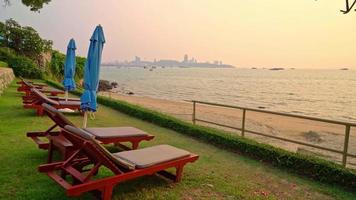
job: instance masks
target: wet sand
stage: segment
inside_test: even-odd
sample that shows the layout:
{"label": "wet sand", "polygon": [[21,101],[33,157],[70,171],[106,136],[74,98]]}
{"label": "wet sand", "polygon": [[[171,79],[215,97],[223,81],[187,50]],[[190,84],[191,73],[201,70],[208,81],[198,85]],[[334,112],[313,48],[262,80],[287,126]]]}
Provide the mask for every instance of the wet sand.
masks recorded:
{"label": "wet sand", "polygon": [[[345,127],[340,125],[335,125],[307,120],[248,111],[246,114],[246,129],[271,135],[300,141],[324,147],[343,151],[343,147],[345,131]],[[99,95],[107,96],[141,106],[165,113],[187,121],[192,122],[192,113],[193,107],[191,102],[181,102],[130,95],[125,95],[118,93],[111,93],[103,92]],[[196,111],[196,118],[240,128],[242,123],[242,110],[197,104]],[[267,143],[293,152],[316,155],[326,159],[341,163],[342,155],[314,148],[253,134],[249,133],[245,133],[246,137],[251,138],[259,142]],[[356,154],[356,138],[355,131],[351,130],[351,135],[349,143],[349,153]],[[240,135],[240,131],[215,126],[204,123],[198,122],[198,124],[210,126],[235,132]],[[356,168],[356,159],[348,158],[348,167]]]}

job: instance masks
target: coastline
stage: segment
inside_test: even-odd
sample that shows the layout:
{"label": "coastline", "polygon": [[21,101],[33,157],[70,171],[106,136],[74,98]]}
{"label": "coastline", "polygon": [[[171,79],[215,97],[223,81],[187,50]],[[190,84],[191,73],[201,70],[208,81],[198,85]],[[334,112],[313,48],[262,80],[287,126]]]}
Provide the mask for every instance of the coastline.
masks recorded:
{"label": "coastline", "polygon": [[[260,132],[271,135],[295,140],[333,149],[343,150],[344,134],[344,127],[339,125],[334,125],[306,120],[260,113],[250,111],[246,113],[246,129]],[[138,105],[167,114],[192,123],[192,103],[188,102],[182,102],[131,95],[126,95],[114,92],[100,92],[99,95],[121,100]],[[196,117],[202,119],[241,128],[242,118],[242,111],[229,108],[224,108],[198,104],[196,108]],[[335,161],[341,164],[342,155],[326,151],[301,145],[249,133],[245,133],[246,137],[253,139],[259,142],[268,144],[285,149],[289,151],[305,154],[319,156],[325,159]],[[356,136],[351,132],[349,144],[349,153],[356,154]],[[226,130],[240,135],[240,131],[199,122],[199,124]],[[348,162],[351,168],[356,168],[356,159],[349,157]]]}

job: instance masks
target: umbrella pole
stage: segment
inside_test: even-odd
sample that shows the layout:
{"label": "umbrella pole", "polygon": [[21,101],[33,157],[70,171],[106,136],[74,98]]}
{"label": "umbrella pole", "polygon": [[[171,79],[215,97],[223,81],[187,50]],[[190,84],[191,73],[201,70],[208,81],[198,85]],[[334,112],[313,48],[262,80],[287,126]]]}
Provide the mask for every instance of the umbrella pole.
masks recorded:
{"label": "umbrella pole", "polygon": [[83,128],[86,128],[87,126],[87,119],[88,115],[87,117],[87,112],[84,112],[83,126]]}
{"label": "umbrella pole", "polygon": [[65,90],[65,101],[68,101],[68,90]]}

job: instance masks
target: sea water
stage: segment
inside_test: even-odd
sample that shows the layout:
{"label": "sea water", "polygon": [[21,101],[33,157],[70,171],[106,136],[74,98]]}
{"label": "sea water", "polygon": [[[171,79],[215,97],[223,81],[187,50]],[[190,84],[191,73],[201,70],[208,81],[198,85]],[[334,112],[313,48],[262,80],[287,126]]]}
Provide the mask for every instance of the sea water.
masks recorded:
{"label": "sea water", "polygon": [[176,101],[191,100],[198,100],[239,106],[291,113],[324,118],[356,122],[356,70],[341,70],[289,69],[276,71],[265,69],[246,69],[224,68],[156,68],[152,70],[135,67],[128,68],[108,67],[101,67],[101,79],[116,81],[119,85],[118,91],[125,93],[129,91],[133,92],[135,95]]}

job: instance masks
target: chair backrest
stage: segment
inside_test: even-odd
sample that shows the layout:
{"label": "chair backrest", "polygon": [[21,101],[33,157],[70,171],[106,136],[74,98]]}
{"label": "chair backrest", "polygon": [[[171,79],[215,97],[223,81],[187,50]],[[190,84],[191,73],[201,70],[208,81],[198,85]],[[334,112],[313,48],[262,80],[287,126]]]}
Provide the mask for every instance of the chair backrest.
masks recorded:
{"label": "chair backrest", "polygon": [[44,93],[40,92],[38,89],[32,88],[31,91],[32,92],[40,99],[43,100],[41,101],[49,104],[52,105],[59,105],[59,102],[51,99],[47,97]]}
{"label": "chair backrest", "polygon": [[26,81],[24,78],[21,78],[22,83],[28,87],[32,88],[33,86],[30,82]]}
{"label": "chair backrest", "polygon": [[57,109],[50,105],[46,103],[43,103],[42,106],[43,107],[45,112],[56,124],[62,128],[63,128],[67,125],[76,126],[73,123],[60,112]]}
{"label": "chair backrest", "polygon": [[[85,156],[87,156],[93,160],[100,161],[108,161],[103,164],[114,172],[116,170],[120,171],[117,166],[119,166],[123,168],[131,170],[135,169],[135,166],[123,160],[119,159],[115,157],[104,147],[95,140],[94,136],[91,134],[82,129],[77,128],[73,126],[67,125],[64,128],[63,132],[64,136],[76,146],[77,145],[82,146],[86,142],[87,144],[85,148],[88,155]],[[116,165],[112,166],[112,164],[113,163]]]}

